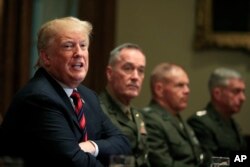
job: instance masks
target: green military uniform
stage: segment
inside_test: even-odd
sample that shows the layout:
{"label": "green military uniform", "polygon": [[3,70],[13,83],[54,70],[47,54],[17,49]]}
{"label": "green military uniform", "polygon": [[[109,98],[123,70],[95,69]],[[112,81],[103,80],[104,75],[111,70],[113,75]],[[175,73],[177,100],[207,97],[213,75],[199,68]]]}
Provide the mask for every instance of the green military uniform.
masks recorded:
{"label": "green military uniform", "polygon": [[242,151],[247,149],[246,143],[240,133],[239,127],[237,126],[235,122],[232,118],[227,121],[223,120],[223,119],[215,109],[212,105],[210,102],[203,111],[198,111],[188,119],[188,122],[196,133],[196,135],[204,149],[207,155],[207,157],[211,157],[212,155],[217,156],[223,156],[228,157],[230,156],[230,152],[235,151]]}
{"label": "green military uniform", "polygon": [[197,139],[194,135],[194,133],[190,127],[182,120],[180,116],[174,116],[165,110],[159,105],[155,101],[151,101],[148,107],[143,109],[144,118],[146,126],[148,133],[148,143],[150,148],[149,155],[149,159],[151,166],[158,167],[199,167],[203,160],[203,155],[201,150]]}
{"label": "green military uniform", "polygon": [[136,109],[132,108],[130,108],[131,115],[131,119],[126,115],[122,108],[121,104],[110,96],[107,91],[103,91],[99,96],[101,104],[103,110],[109,117],[116,126],[121,129],[123,133],[127,136],[131,144],[136,163],[135,166],[138,167],[149,167],[148,154],[148,147],[146,141],[147,134],[142,116]]}

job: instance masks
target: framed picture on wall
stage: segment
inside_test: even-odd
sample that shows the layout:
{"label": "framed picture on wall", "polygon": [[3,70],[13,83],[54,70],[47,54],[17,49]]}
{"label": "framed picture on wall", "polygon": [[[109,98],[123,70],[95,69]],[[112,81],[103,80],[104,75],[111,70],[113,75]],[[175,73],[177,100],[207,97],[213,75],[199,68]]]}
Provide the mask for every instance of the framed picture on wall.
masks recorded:
{"label": "framed picture on wall", "polygon": [[209,48],[214,47],[221,48],[242,49],[250,51],[250,1],[248,0],[196,0],[196,25],[194,47],[197,49]]}

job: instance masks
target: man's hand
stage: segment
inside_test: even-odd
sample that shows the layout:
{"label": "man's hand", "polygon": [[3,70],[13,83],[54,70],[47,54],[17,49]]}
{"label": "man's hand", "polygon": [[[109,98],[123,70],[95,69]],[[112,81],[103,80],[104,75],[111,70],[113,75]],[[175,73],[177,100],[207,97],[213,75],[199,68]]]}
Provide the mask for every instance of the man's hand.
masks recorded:
{"label": "man's hand", "polygon": [[80,148],[84,151],[89,153],[93,155],[95,155],[96,149],[94,144],[90,141],[87,141],[79,143]]}

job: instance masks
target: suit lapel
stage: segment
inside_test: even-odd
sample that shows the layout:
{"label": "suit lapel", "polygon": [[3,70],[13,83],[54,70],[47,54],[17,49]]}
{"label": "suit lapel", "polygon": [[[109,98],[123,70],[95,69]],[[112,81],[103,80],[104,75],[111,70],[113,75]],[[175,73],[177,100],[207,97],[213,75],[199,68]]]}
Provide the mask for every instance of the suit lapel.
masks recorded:
{"label": "suit lapel", "polygon": [[64,90],[59,83],[52,78],[43,68],[40,68],[37,73],[37,75],[43,75],[50,83],[57,93],[58,94],[58,98],[62,100],[62,106],[63,104],[66,110],[69,114],[72,119],[79,129],[80,131],[80,127],[78,122],[77,117],[75,114],[74,108],[73,107],[71,103],[69,98]]}
{"label": "suit lapel", "polygon": [[75,111],[69,99],[69,98],[65,92],[64,93],[65,95],[62,94],[61,97],[65,105],[66,110],[68,111],[72,119],[77,126],[79,130],[81,130],[78,119],[77,118]]}

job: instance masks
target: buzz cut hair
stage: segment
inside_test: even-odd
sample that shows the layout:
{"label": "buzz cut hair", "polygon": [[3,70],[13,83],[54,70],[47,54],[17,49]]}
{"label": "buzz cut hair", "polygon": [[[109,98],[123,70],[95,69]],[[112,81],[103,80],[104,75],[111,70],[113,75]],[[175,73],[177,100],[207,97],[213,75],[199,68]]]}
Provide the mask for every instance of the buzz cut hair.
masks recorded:
{"label": "buzz cut hair", "polygon": [[208,83],[208,87],[211,92],[213,88],[218,87],[224,87],[228,86],[229,82],[227,82],[231,79],[239,79],[243,80],[242,76],[241,75],[238,71],[231,69],[223,67],[222,67],[215,69],[211,74]]}
{"label": "buzz cut hair", "polygon": [[109,62],[108,60],[108,65],[113,66],[120,55],[120,53],[122,50],[126,48],[127,49],[135,49],[141,51],[143,54],[143,52],[139,45],[132,43],[124,43],[120,45],[113,49],[110,53]]}

